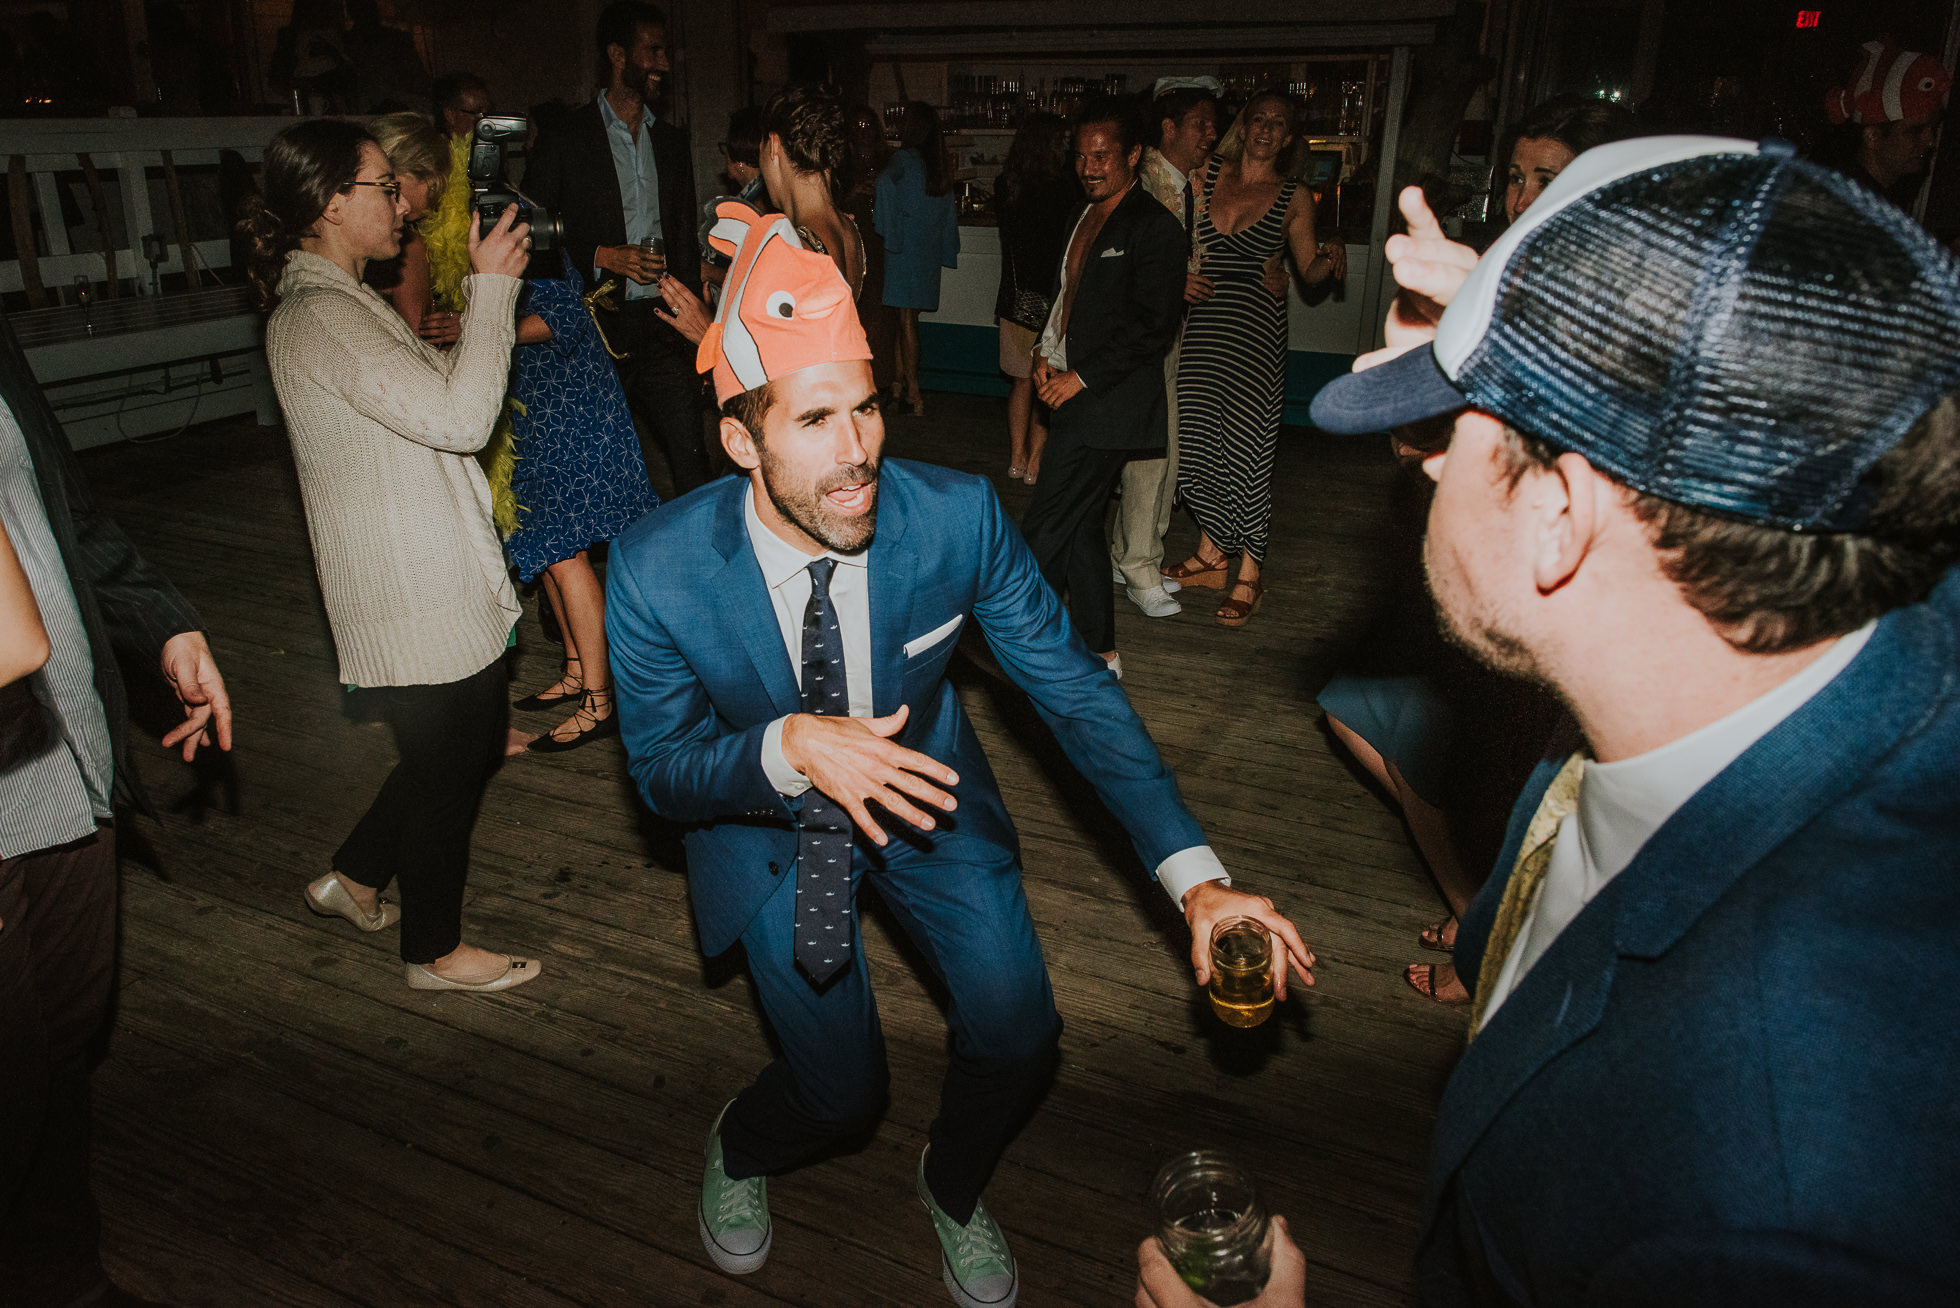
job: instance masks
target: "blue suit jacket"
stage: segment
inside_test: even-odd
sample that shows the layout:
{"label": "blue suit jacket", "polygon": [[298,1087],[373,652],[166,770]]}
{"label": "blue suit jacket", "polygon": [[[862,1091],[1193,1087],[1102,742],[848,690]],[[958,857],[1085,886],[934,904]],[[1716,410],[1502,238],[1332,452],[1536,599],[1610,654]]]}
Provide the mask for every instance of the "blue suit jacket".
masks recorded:
{"label": "blue suit jacket", "polygon": [[[1691,798],[1558,938],[1463,1054],[1440,1107],[1420,1267],[1427,1303],[1797,1304],[1960,1303],[1960,1002],[1960,571],[1927,602],[1888,614],[1848,669]],[[1462,919],[1456,965],[1473,980],[1524,828],[1557,767],[1546,763],[1518,802],[1499,869]]]}
{"label": "blue suit jacket", "polygon": [[[994,777],[945,671],[966,621],[978,622],[1002,668],[1025,689],[1069,756],[1131,835],[1146,867],[1205,841],[1140,720],[1114,679],[1078,637],[985,479],[889,458],[882,463],[877,530],[868,558],[874,713],[880,716],[911,706],[899,743],[947,763],[959,776],[957,809],[928,834],[899,821],[885,824],[893,842],[883,850],[859,840],[867,859],[959,861],[971,841],[1019,853]],[[665,505],[616,540],[608,566],[607,625],[623,735],[637,787],[654,812],[685,825],[690,893],[704,949],[712,956],[731,946],[795,860],[797,806],[774,790],[761,765],[761,740],[770,721],[801,710],[797,682],[743,519],[745,480],[731,476]],[[904,645],[956,623],[942,637],[908,657]]]}

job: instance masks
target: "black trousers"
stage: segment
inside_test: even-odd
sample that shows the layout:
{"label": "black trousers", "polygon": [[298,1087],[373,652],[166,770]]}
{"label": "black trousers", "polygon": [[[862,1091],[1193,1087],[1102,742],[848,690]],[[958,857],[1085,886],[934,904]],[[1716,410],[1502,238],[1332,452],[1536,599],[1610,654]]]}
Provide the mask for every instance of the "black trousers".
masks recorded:
{"label": "black trousers", "polygon": [[1022,532],[1046,581],[1066,602],[1073,625],[1092,651],[1104,654],[1115,650],[1114,602],[1110,570],[1110,547],[1105,521],[1110,498],[1133,451],[1100,449],[1086,444],[1065,426],[1054,427],[1042,456],[1041,475],[1022,523]]}
{"label": "black trousers", "polygon": [[460,919],[473,828],[487,784],[503,759],[509,715],[507,673],[501,656],[472,677],[448,684],[366,688],[352,692],[368,701],[363,707],[390,725],[401,757],[369,808],[331,860],[333,868],[351,880],[379,890],[396,880],[402,908],[400,954],[405,963],[428,964],[453,951],[461,941]]}
{"label": "black trousers", "polygon": [[615,361],[630,408],[639,421],[643,458],[650,471],[655,466],[656,450],[670,469],[677,497],[707,482],[710,468],[703,445],[704,401],[702,383],[693,366],[694,348],[648,300],[626,301],[618,312],[603,318],[611,348],[628,356]]}
{"label": "black trousers", "polygon": [[74,1303],[107,1286],[98,1256],[100,1221],[89,1185],[91,1123],[90,1066],[93,1047],[109,1016],[114,989],[118,880],[113,829],[105,827],[86,839],[0,861],[0,1302],[20,1308],[47,1308]]}

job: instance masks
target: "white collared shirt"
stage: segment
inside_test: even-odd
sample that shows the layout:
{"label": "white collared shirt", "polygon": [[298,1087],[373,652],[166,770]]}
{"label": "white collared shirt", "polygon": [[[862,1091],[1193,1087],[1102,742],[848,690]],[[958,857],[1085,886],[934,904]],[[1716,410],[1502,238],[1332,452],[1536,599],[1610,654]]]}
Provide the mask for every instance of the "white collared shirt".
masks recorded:
{"label": "white collared shirt", "polygon": [[[845,555],[833,551],[813,556],[784,540],[762,522],[755,510],[753,485],[743,495],[745,524],[774,610],[793,674],[801,687],[803,622],[813,587],[808,568],[820,556],[837,561],[828,589],[843,638],[849,712],[853,717],[873,717],[873,696],[867,554]],[[779,793],[792,798],[810,789],[810,780],[790,766],[782,754],[781,737],[785,719],[777,719],[766,731],[761,755],[766,775]]]}
{"label": "white collared shirt", "polygon": [[[833,552],[813,557],[782,539],[761,521],[754,505],[753,484],[743,494],[745,525],[773,605],[791,667],[800,682],[803,616],[812,590],[808,567],[817,557],[829,557],[837,561],[829,588],[844,643],[847,686],[851,717],[874,716],[867,552],[852,556]],[[1230,878],[1210,846],[1195,846],[1172,854],[1155,869],[1156,878],[1178,906],[1192,886],[1211,879],[1230,884]],[[811,788],[810,779],[790,766],[781,749],[786,717],[774,720],[765,730],[761,748],[762,769],[774,788],[787,798],[796,798]]]}
{"label": "white collared shirt", "polygon": [[1751,747],[1835,679],[1861,651],[1875,628],[1875,621],[1838,639],[1824,654],[1786,681],[1713,723],[1641,755],[1611,763],[1586,760],[1576,809],[1560,823],[1542,888],[1495,983],[1484,1016],[1485,1024],[1578,913],[1634,860],[1644,845],[1682,805]]}

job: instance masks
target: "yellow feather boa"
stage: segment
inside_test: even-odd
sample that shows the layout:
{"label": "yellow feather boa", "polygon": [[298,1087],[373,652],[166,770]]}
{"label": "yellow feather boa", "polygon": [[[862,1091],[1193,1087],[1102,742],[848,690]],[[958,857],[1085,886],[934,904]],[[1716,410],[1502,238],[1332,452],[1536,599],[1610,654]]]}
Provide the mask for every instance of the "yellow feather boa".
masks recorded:
{"label": "yellow feather boa", "polygon": [[[438,208],[421,219],[420,228],[428,253],[432,291],[437,307],[466,308],[463,280],[470,273],[469,230],[474,219],[468,165],[470,138],[466,136],[451,137],[451,165],[444,196]],[[493,519],[500,534],[507,539],[519,529],[519,505],[511,485],[516,458],[512,411],[522,415],[523,408],[512,398],[501,415],[488,442],[477,456],[490,484],[493,500]]]}

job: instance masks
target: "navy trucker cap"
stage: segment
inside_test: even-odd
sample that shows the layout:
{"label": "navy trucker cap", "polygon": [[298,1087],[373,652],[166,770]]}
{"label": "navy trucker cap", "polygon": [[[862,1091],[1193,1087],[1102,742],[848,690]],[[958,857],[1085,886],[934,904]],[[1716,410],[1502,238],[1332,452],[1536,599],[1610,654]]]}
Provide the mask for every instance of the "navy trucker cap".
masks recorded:
{"label": "navy trucker cap", "polygon": [[1577,157],[1483,257],[1445,311],[1433,343],[1327,385],[1312,402],[1313,424],[1335,434],[1376,431],[1469,407],[1487,412],[1647,494],[1743,519],[1792,529],[1855,530],[1867,510],[1860,479],[1929,409],[1960,386],[1960,266],[1903,212],[1842,175],[1796,157],[1788,143],[1672,135],[1599,146]]}

